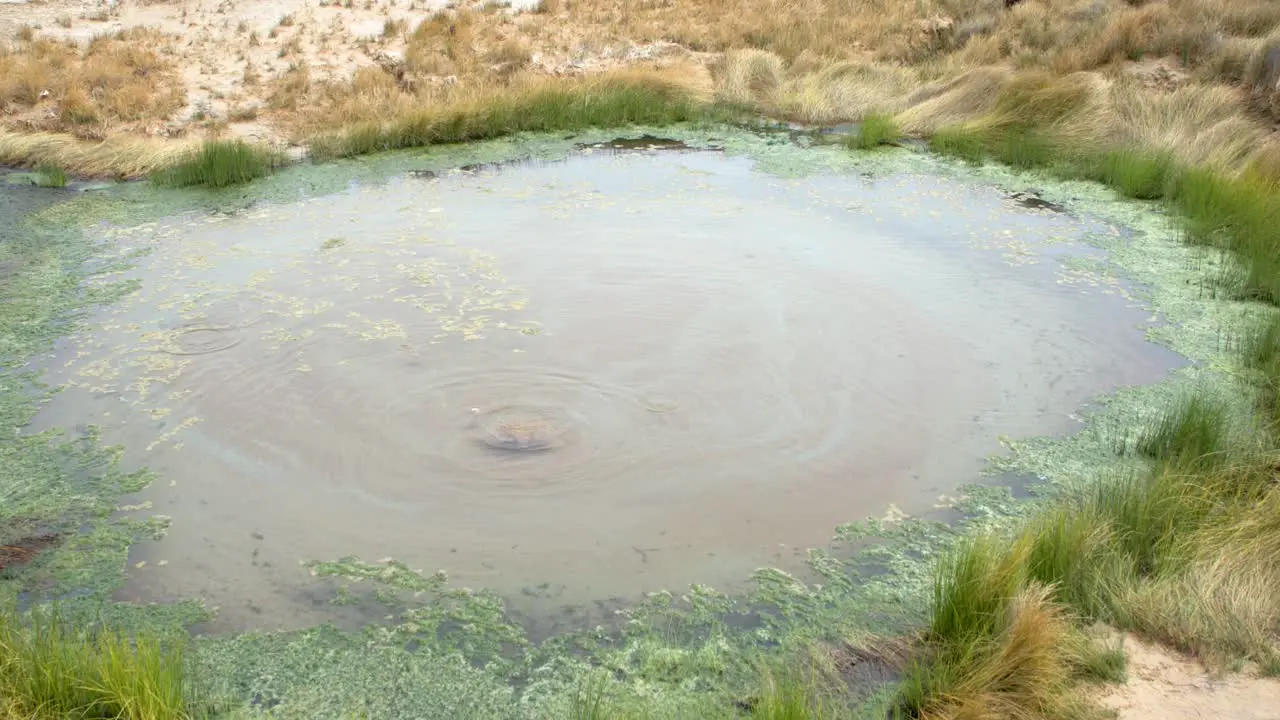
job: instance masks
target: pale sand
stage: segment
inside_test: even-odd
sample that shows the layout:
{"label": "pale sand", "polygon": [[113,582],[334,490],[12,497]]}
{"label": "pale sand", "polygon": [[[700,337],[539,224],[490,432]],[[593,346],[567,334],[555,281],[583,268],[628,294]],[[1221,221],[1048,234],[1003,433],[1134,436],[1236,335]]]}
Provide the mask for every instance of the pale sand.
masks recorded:
{"label": "pale sand", "polygon": [[1280,720],[1280,679],[1259,677],[1255,669],[1247,668],[1244,672],[1215,678],[1199,663],[1165,648],[1129,636],[1124,639],[1128,660],[1128,683],[1107,691],[1102,700],[1104,705],[1117,711],[1120,720]]}
{"label": "pale sand", "polygon": [[[187,105],[168,120],[132,130],[155,136],[202,135],[199,122],[209,118],[227,121],[227,130],[234,136],[270,142],[284,142],[282,119],[267,111],[259,115],[248,110],[265,110],[272,79],[286,72],[294,63],[305,63],[313,81],[348,81],[359,68],[402,62],[408,33],[443,7],[462,7],[478,13],[500,14],[499,35],[537,38],[527,70],[558,76],[583,74],[673,55],[699,56],[673,43],[585,42],[557,23],[527,11],[537,0],[519,0],[496,9],[481,2],[451,3],[446,0],[353,0],[351,7],[311,0],[199,0],[192,2],[125,0],[109,5],[102,0],[0,0],[0,38],[11,38],[24,25],[36,27],[38,36],[86,43],[95,36],[141,27],[156,29],[170,37],[186,93]],[[386,21],[403,21],[402,29],[389,36],[383,35]],[[433,79],[453,83],[452,76]],[[31,114],[49,110],[38,106]],[[292,22],[280,24],[287,15]]]}

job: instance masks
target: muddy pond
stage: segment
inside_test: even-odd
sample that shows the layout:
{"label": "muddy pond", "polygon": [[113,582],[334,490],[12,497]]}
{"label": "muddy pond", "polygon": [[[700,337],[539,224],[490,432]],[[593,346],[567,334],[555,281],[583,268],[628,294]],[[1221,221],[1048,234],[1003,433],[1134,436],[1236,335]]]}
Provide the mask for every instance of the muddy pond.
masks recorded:
{"label": "muddy pond", "polygon": [[236,213],[185,214],[140,226],[99,229],[121,251],[147,249],[126,276],[139,280],[139,291],[100,312],[58,348],[47,364],[48,381],[67,386],[39,415],[40,426],[101,427],[104,440],[124,446],[126,465],[151,467],[159,477],[130,507],[173,518],[167,538],[134,546],[121,599],[140,602],[198,596],[219,609],[216,630],[302,627],[331,617],[300,560],[392,557],[424,570],[446,569],[455,584],[495,589],[521,614],[549,615],[699,582],[730,590],[761,566],[799,569],[806,549],[827,544],[837,524],[853,519],[929,512],[980,474],[999,437],[1066,433],[1077,427],[1072,413],[1102,392],[1161,379],[1180,359],[1143,339],[1151,317],[1120,285],[1091,272],[1089,236],[1124,230],[973,182],[917,174],[823,175],[793,180],[763,172],[751,159],[718,152],[637,147],[577,149],[565,160],[393,175],[324,196],[256,204]]}

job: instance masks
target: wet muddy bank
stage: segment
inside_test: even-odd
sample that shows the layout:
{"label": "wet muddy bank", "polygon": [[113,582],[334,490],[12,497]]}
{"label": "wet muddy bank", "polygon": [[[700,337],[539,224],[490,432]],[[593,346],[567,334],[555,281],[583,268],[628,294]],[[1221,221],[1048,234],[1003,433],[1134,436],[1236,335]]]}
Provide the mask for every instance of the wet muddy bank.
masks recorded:
{"label": "wet muddy bank", "polygon": [[[321,605],[299,611],[296,595],[308,582],[296,563],[356,553],[366,559],[314,566],[316,574],[391,586],[435,597],[384,628],[386,644],[433,643],[436,630],[481,655],[528,637],[502,611],[506,605],[546,620],[560,608],[702,581],[747,592],[742,601],[699,590],[669,610],[660,596],[628,609],[624,635],[599,649],[643,676],[673,657],[692,677],[726,672],[725,658],[763,635],[784,646],[789,634],[821,626],[908,624],[922,608],[922,572],[909,562],[946,543],[952,530],[910,518],[947,504],[981,517],[1021,512],[998,491],[963,491],[1004,436],[1061,435],[1079,427],[1074,410],[1115,387],[1157,381],[1181,361],[1147,342],[1146,334],[1204,356],[1198,302],[1153,273],[1126,283],[1126,247],[1163,272],[1187,262],[1160,221],[1082,186],[1048,187],[1043,200],[1067,208],[1027,207],[1006,196],[1026,182],[997,172],[977,173],[918,156],[852,157],[834,149],[804,149],[728,132],[713,138],[728,154],[639,150],[599,154],[555,142],[527,151],[517,142],[289,171],[259,187],[195,200],[226,209],[212,214],[190,207],[192,197],[133,188],[122,193],[110,247],[132,264],[141,288],[61,344],[48,373],[79,379],[44,410],[50,426],[91,422],[125,443],[125,468],[148,464],[159,476],[129,514],[171,516],[166,539],[132,546],[128,599],[206,596],[232,628],[307,625],[336,617]],[[310,671],[283,661],[336,637],[310,630],[298,636],[212,639],[210,667],[243,679],[255,677],[247,648],[282,661],[300,681]],[[872,554],[894,574],[860,584],[840,554],[819,550],[840,522],[867,514],[884,522],[840,528],[846,541],[870,530],[906,544]],[[716,618],[741,601],[775,608],[748,633],[722,628]],[[1071,473],[1050,454],[1015,444],[1015,463],[1054,480]],[[413,479],[421,466],[452,466],[458,478],[444,497]],[[395,515],[457,501],[477,492],[474,510],[403,520]],[[400,459],[347,442],[370,427],[400,450]],[[1146,391],[1122,392],[1101,414],[1139,413]],[[1162,293],[1180,323],[1175,334],[1152,315],[1149,301]],[[679,499],[680,513],[646,517],[646,496]],[[564,162],[481,167],[513,152]],[[706,489],[691,491],[726,461],[743,467]],[[596,482],[612,460],[634,470],[636,478]],[[444,585],[410,570],[449,567],[455,583]],[[551,435],[514,435],[503,423],[544,425]],[[849,476],[885,477],[905,465],[895,481],[850,487]],[[656,630],[673,623],[688,633],[671,648]],[[462,373],[440,369],[440,346],[456,353]],[[820,500],[821,508],[787,509],[794,495]],[[533,650],[517,664],[551,662],[550,650]],[[688,552],[728,539],[713,560]],[[242,484],[218,498],[203,490],[228,480]],[[416,254],[422,234],[437,236],[432,255]],[[509,546],[541,536],[542,554]],[[487,493],[509,504],[503,513],[481,505]],[[246,606],[230,589],[261,586]],[[518,579],[495,595],[456,589],[500,585]],[[439,167],[434,178],[418,175],[424,155]],[[622,590],[590,595],[597,577]],[[604,551],[582,546],[601,536],[614,542]],[[369,207],[394,209],[368,225]],[[326,307],[317,286],[342,298]],[[373,543],[351,533],[376,526]],[[654,456],[683,460],[646,467]],[[541,436],[549,446],[524,453]]]}

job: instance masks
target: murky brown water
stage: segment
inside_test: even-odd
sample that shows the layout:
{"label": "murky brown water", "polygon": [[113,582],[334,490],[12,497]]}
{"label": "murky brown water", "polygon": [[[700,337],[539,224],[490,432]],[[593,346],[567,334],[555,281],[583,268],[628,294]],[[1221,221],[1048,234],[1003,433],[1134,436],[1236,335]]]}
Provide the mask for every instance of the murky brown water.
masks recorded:
{"label": "murky brown water", "polygon": [[1062,262],[1081,233],[1117,230],[1018,204],[995,191],[935,178],[783,180],[755,172],[749,161],[708,153],[586,154],[558,164],[398,180],[299,203],[257,208],[236,216],[188,217],[113,233],[123,245],[155,247],[136,272],[143,289],[60,350],[52,380],[72,384],[45,412],[44,423],[96,424],[162,477],[142,498],[174,521],[167,539],[137,547],[126,599],[202,596],[221,608],[219,628],[299,626],[325,618],[328,610],[307,604],[301,560],[394,556],[426,570],[444,568],[462,585],[494,587],[530,612],[699,582],[730,588],[760,565],[797,566],[804,548],[826,544],[838,523],[871,515],[925,511],[978,473],[1001,433],[1018,436],[1068,431],[1070,412],[1102,390],[1157,379],[1176,360],[1142,340],[1143,311],[1132,308],[1119,285]]}

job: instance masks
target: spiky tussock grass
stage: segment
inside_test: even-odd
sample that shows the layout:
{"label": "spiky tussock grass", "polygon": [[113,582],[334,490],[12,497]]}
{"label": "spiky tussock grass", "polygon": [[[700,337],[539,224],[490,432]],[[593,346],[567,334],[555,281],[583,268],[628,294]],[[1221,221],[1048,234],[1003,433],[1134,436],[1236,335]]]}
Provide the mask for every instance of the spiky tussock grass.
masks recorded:
{"label": "spiky tussock grass", "polygon": [[[898,712],[907,717],[926,719],[1005,720],[1011,718],[1083,718],[1099,714],[1085,701],[1070,691],[1086,666],[1081,637],[1064,608],[1051,600],[1049,589],[1039,585],[1009,588],[1011,596],[993,595],[980,603],[968,617],[982,621],[971,629],[935,647],[932,655],[911,669],[903,682]],[[986,566],[996,570],[1001,561],[972,560],[963,556],[954,560],[959,564]],[[967,554],[992,552],[992,546],[976,545],[968,547]],[[970,570],[957,570],[958,574],[968,574]]]}
{"label": "spiky tussock grass", "polygon": [[182,187],[201,186],[219,188],[246,183],[269,174],[283,162],[278,153],[240,141],[206,141],[195,153],[153,173],[150,179],[158,185],[169,187]]}
{"label": "spiky tussock grass", "polygon": [[1223,458],[1228,446],[1227,409],[1219,402],[1201,393],[1194,393],[1178,400],[1176,404],[1159,415],[1150,426],[1144,429],[1137,442],[1138,452],[1164,463],[1181,466],[1210,463]]}
{"label": "spiky tussock grass", "polygon": [[18,717],[108,717],[132,720],[180,720],[193,716],[184,676],[183,648],[180,644],[164,643],[153,637],[130,638],[107,631],[90,631],[65,625],[54,613],[39,611],[23,616],[8,611],[0,612],[0,697],[5,698]]}

